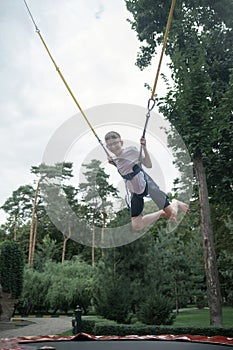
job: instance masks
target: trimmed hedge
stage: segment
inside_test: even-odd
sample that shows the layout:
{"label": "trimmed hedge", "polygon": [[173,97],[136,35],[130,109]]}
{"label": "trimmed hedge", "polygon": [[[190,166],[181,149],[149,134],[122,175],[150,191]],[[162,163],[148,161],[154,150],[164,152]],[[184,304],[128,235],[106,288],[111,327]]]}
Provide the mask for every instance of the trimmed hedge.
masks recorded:
{"label": "trimmed hedge", "polygon": [[83,319],[82,322],[82,332],[94,335],[116,335],[120,336],[133,335],[153,335],[170,334],[179,335],[184,334],[210,336],[208,337],[219,335],[227,337],[233,337],[233,327],[223,328],[225,327],[183,327],[161,326],[147,326],[125,325],[120,325],[118,324],[114,325],[104,324],[103,320],[101,321],[87,320]]}
{"label": "trimmed hedge", "polygon": [[82,325],[81,329],[83,333],[92,334],[94,334],[94,330],[96,322],[95,320],[82,319]]}

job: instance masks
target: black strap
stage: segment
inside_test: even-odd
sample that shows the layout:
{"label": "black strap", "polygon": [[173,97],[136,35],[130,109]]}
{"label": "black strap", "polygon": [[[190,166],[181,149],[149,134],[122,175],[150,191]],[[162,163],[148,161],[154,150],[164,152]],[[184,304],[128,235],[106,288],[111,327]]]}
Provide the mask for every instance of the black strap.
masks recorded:
{"label": "black strap", "polygon": [[132,180],[141,170],[142,172],[142,168],[137,164],[133,166],[133,172],[129,173],[130,174],[122,175],[121,173],[122,178],[126,180]]}

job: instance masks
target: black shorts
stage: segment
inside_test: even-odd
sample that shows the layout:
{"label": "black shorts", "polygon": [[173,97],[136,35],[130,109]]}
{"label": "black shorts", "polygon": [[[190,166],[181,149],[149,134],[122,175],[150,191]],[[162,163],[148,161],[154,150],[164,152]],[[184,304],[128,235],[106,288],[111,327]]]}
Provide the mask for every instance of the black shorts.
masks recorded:
{"label": "black shorts", "polygon": [[147,183],[144,192],[140,194],[133,193],[132,195],[131,202],[131,209],[130,207],[131,213],[131,217],[136,217],[140,215],[142,213],[144,205],[144,197],[147,196],[148,192],[148,186]]}
{"label": "black shorts", "polygon": [[131,217],[136,217],[143,213],[142,212],[144,207],[144,198],[148,193],[159,209],[163,209],[169,205],[170,205],[169,199],[167,195],[162,191],[160,190],[158,185],[145,173],[146,185],[144,192],[140,194],[133,193],[132,195],[131,202]]}

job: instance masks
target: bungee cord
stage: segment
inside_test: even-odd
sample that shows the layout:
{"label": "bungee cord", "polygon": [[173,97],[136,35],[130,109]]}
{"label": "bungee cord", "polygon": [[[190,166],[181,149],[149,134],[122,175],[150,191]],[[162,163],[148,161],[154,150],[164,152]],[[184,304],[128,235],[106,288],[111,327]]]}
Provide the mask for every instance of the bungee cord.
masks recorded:
{"label": "bungee cord", "polygon": [[[143,130],[142,137],[143,138],[145,138],[145,136],[150,116],[150,112],[151,112],[155,105],[155,94],[158,80],[160,72],[162,62],[167,42],[168,36],[172,21],[173,14],[175,6],[176,0],[172,0],[172,1],[167,22],[161,52],[158,65],[154,82],[152,90],[150,99],[148,101],[146,119]],[[139,161],[141,161],[142,151],[142,145],[140,148]]]}
{"label": "bungee cord", "polygon": [[110,154],[109,153],[101,140],[98,136],[96,132],[88,119],[81,106],[77,100],[66,80],[63,75],[56,63],[47,45],[46,44],[45,40],[44,40],[31,12],[26,0],[23,0],[30,17],[35,27],[36,31],[36,32],[39,36],[41,41],[51,60],[55,68],[63,82],[68,91],[75,103],[85,120],[94,135],[97,139],[100,145],[101,145],[105,152],[107,156],[111,158]]}
{"label": "bungee cord", "polygon": [[[97,134],[87,117],[68,84],[59,68],[56,63],[38,27],[30,9],[26,1],[27,0],[23,0],[29,15],[34,25],[36,32],[39,36],[41,41],[53,64],[64,84],[75,103],[85,120],[94,135],[104,150],[108,158],[112,159],[112,158],[105,146]],[[143,130],[142,138],[145,138],[145,136],[151,112],[155,105],[155,95],[156,89],[161,67],[162,62],[167,42],[169,32],[171,25],[176,0],[172,0],[172,2],[166,26],[165,34],[164,35],[163,44],[158,65],[154,82],[151,94],[151,96],[148,101],[146,119]],[[139,161],[141,160],[142,152],[142,145],[139,154]]]}
{"label": "bungee cord", "polygon": [[[155,78],[150,100],[154,101],[154,98],[158,80],[161,66],[163,57],[165,50],[167,42],[168,36],[172,21],[173,14],[175,6],[176,0],[172,0],[171,8],[170,9],[169,16],[167,21],[166,28],[164,36],[163,44],[160,57],[158,66]],[[152,109],[154,107],[153,105]]]}

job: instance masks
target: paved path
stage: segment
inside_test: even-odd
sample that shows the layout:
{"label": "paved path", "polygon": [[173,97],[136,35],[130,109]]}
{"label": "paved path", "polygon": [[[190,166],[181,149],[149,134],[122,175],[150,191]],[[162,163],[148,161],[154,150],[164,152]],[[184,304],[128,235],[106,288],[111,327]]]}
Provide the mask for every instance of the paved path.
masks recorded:
{"label": "paved path", "polygon": [[12,338],[22,336],[36,336],[53,335],[57,335],[72,329],[72,325],[71,321],[72,317],[62,317],[58,318],[25,318],[23,319],[34,323],[26,326],[18,326],[17,328],[1,331],[0,329],[0,338]]}

